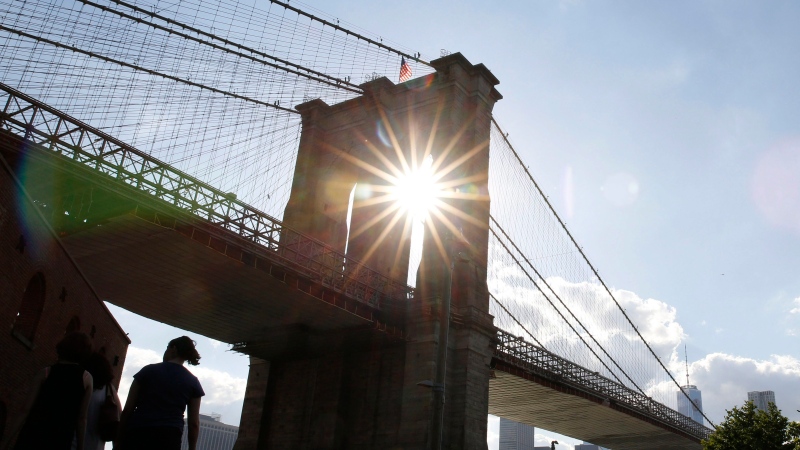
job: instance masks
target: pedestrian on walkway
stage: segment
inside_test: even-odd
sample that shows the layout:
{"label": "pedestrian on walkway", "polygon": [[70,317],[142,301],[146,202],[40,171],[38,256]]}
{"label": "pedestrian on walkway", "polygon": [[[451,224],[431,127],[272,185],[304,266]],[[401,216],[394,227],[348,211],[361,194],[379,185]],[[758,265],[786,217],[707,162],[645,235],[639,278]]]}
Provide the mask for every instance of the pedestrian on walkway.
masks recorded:
{"label": "pedestrian on walkway", "polygon": [[198,365],[200,357],[195,347],[195,342],[185,335],[170,341],[164,354],[162,363],[148,365],[141,369],[134,377],[121,418],[119,443],[114,449],[131,450],[180,450],[184,423],[184,411],[187,411],[188,437],[189,450],[195,450],[199,431],[199,414],[201,398],[205,394],[198,379],[183,364],[187,362],[192,365]]}

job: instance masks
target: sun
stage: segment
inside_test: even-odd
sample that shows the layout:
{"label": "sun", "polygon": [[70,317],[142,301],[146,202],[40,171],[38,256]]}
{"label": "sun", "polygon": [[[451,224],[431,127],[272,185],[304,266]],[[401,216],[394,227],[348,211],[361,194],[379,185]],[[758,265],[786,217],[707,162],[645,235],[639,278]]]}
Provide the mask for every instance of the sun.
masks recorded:
{"label": "sun", "polygon": [[438,200],[443,194],[442,187],[436,182],[437,178],[433,170],[433,157],[429,155],[417,169],[410,169],[395,179],[394,183],[389,192],[396,205],[413,220],[425,221],[428,217],[433,208],[437,206]]}
{"label": "sun", "polygon": [[[467,223],[480,227],[485,225],[462,208],[466,201],[489,202],[488,194],[482,193],[477,186],[485,183],[486,174],[457,175],[490,145],[488,140],[474,143],[472,148],[455,150],[459,139],[469,130],[466,122],[448,142],[434,143],[443,109],[438,110],[427,137],[419,136],[413,126],[400,134],[409,137],[403,144],[383,111],[379,109],[386,127],[379,129],[378,138],[358,132],[355,137],[367,152],[363,158],[332,144],[325,144],[326,150],[368,174],[372,181],[363,185],[356,184],[347,207],[347,243],[357,239],[369,231],[370,243],[366,251],[357,255],[362,262],[368,263],[374,252],[378,251],[386,240],[398,235],[407,236],[413,246],[422,244],[422,236],[428,233],[443,259],[448,259],[444,241],[447,235],[458,236],[462,234],[462,226]],[[355,223],[350,222],[352,212],[369,211]],[[395,248],[395,262],[401,261],[404,246],[400,245]]]}

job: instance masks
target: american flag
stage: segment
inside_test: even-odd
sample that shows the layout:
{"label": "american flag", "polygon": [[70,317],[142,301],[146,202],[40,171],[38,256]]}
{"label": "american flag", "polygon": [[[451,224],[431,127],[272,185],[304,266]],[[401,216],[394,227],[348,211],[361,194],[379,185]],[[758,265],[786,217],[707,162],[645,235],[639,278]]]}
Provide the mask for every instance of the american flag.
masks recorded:
{"label": "american flag", "polygon": [[410,79],[412,75],[412,70],[409,64],[405,61],[404,57],[401,57],[401,65],[399,75],[399,80],[401,83],[406,81]]}

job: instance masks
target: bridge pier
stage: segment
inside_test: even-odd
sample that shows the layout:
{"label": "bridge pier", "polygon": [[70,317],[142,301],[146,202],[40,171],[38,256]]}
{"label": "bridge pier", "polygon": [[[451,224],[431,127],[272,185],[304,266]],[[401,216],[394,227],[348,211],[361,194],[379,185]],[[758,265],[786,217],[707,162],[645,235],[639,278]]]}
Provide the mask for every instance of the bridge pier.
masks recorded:
{"label": "bridge pier", "polygon": [[[495,338],[486,284],[489,208],[488,181],[489,139],[492,107],[501,97],[494,87],[499,81],[482,65],[472,65],[458,53],[431,62],[437,73],[398,85],[383,77],[362,85],[365,95],[330,107],[319,99],[299,105],[303,127],[292,191],[284,216],[285,225],[346,252],[345,268],[354,259],[394,280],[404,281],[408,272],[411,231],[403,212],[390,209],[394,205],[379,202],[391,182],[381,173],[398,174],[406,163],[419,162],[430,153],[449,194],[439,199],[444,205],[427,223],[415,295],[405,302],[381,300],[379,321],[405,330],[401,340],[374,330],[322,330],[302,327],[303,317],[283,330],[265,331],[264,338],[252,340],[244,349],[252,357],[239,440],[234,449],[423,449],[432,448],[433,392],[418,383],[435,379],[440,320],[439,315],[445,293],[445,271],[450,264],[442,242],[459,241],[453,274],[451,327],[448,342],[446,388],[442,448],[486,450],[489,369]],[[355,205],[349,205],[349,195],[355,186]],[[287,339],[295,345],[278,345]],[[351,215],[349,230],[345,221]]]}

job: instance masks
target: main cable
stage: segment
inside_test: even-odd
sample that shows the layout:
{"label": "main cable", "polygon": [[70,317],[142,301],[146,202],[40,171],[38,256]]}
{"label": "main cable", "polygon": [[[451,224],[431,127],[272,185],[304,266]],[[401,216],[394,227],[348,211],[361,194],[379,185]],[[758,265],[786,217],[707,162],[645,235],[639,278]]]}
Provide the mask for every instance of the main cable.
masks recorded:
{"label": "main cable", "polygon": [[174,76],[159,72],[139,66],[75,47],[59,43],[52,40],[13,29],[0,24],[0,30],[6,31],[24,37],[60,48],[69,50],[109,62],[157,76],[203,89],[226,96],[242,100],[277,109],[294,114],[299,114],[299,112],[294,110],[231,92],[219,89]]}

